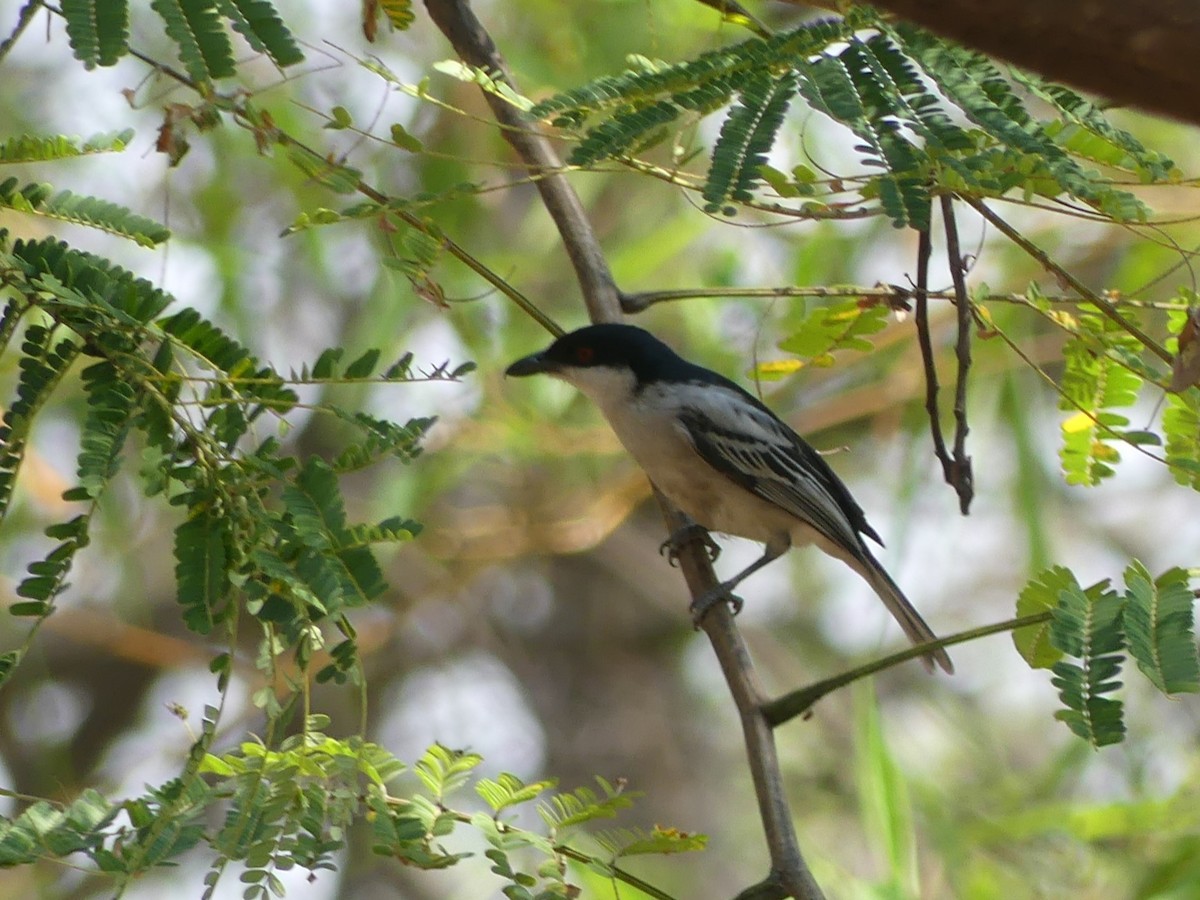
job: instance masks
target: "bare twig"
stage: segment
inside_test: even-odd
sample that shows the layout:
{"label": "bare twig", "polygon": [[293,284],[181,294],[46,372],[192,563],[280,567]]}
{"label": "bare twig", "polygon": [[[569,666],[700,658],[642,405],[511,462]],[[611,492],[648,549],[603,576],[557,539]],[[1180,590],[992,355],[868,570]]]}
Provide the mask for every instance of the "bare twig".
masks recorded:
{"label": "bare twig", "polygon": [[[761,712],[762,694],[751,659],[728,609],[721,604],[707,613],[701,625],[713,646],[741,718],[751,772],[771,858],[771,872],[763,882],[743,892],[743,896],[820,900],[824,897],[801,855],[787,801],[771,728]],[[572,261],[593,321],[615,321],[621,317],[620,295],[580,201],[563,175],[537,180],[542,197],[559,230]],[[464,61],[511,79],[493,43],[464,0],[424,0],[429,13]],[[535,173],[561,170],[561,163],[549,141],[519,111],[488,94],[488,100],[506,136],[523,162]],[[693,597],[701,597],[718,584],[705,548],[695,542],[680,548],[679,562]],[[659,497],[671,533],[684,523],[683,516]]]}
{"label": "bare twig", "polygon": [[967,630],[910,647],[872,662],[786,694],[764,705],[763,712],[771,727],[776,727],[796,717],[802,717],[824,696],[853,682],[908,661],[927,655],[932,649],[943,648],[989,636],[1048,621],[1053,617],[1049,610]]}
{"label": "bare twig", "polygon": [[0,45],[0,62],[4,59],[33,19],[37,12],[42,6],[41,0],[31,0],[20,10],[17,23],[10,35]]}
{"label": "bare twig", "polygon": [[[627,293],[622,295],[622,307],[626,313],[638,313],[658,303],[714,297],[760,299],[794,298],[851,299],[874,300],[896,306],[907,303],[914,293],[911,289],[895,285],[878,284],[873,286],[837,286],[701,287]],[[1142,309],[1188,309],[1188,304],[1180,301],[1150,301],[1122,297],[1122,305]],[[1031,301],[1023,294],[1010,292],[977,295],[976,300],[981,303],[1002,303],[1029,306]],[[1043,295],[1038,300],[1053,304],[1080,305],[1090,302],[1085,298],[1062,295]],[[953,290],[926,290],[928,299],[954,301],[956,297]]]}
{"label": "bare twig", "polygon": [[1094,306],[1103,314],[1133,336],[1148,349],[1169,365],[1174,359],[1166,350],[1121,313],[1114,304],[1090,289],[1069,272],[1051,259],[1047,253],[1023,236],[979,199],[968,197],[961,198],[983,217],[1063,283],[1078,293],[1083,300]]}
{"label": "bare twig", "polygon": [[971,365],[971,346],[972,308],[965,281],[965,267],[960,248],[953,208],[953,197],[944,194],[940,199],[946,237],[948,262],[954,288],[957,313],[957,331],[956,354],[958,365],[955,393],[954,410],[956,424],[952,465],[949,480],[958,495],[962,514],[966,516],[973,496],[973,475],[970,457],[966,455],[965,442],[969,429],[966,412],[966,395],[968,375]]}
{"label": "bare twig", "polygon": [[914,322],[925,379],[925,407],[928,417],[934,452],[942,466],[944,477],[948,484],[953,484],[953,464],[945,444],[937,401],[940,388],[928,320],[928,274],[932,245],[930,231],[926,228],[918,232],[918,251],[916,272]]}

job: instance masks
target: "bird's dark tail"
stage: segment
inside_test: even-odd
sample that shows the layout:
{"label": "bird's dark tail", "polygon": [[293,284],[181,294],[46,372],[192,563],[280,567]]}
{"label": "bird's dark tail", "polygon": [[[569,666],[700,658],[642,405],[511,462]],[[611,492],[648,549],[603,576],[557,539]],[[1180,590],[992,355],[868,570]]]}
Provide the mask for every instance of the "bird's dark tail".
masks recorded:
{"label": "bird's dark tail", "polygon": [[[862,558],[847,560],[872,587],[914,645],[938,639],[935,634],[884,569],[866,548],[862,548]],[[954,671],[952,662],[943,647],[929,652],[922,660],[931,672],[935,663],[950,675]]]}

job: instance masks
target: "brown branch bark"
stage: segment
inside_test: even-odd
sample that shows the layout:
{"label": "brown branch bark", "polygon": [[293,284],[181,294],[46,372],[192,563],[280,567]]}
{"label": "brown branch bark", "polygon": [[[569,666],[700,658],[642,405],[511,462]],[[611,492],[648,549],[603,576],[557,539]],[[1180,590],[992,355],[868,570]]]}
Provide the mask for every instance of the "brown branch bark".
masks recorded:
{"label": "brown branch bark", "polygon": [[1195,66],[1195,48],[1200,46],[1200,4],[1194,0],[1157,0],[1153,3],[1109,0],[874,0],[873,5],[980,51],[1117,102],[1200,124],[1200,67]]}
{"label": "brown branch bark", "polygon": [[958,367],[955,392],[954,411],[956,421],[951,482],[959,497],[961,514],[967,515],[973,495],[973,475],[970,457],[966,454],[965,443],[969,429],[966,410],[968,374],[971,366],[971,345],[972,309],[965,278],[965,264],[961,252],[951,195],[942,195],[941,208],[946,237],[948,262],[954,288],[957,317],[956,355]]}
{"label": "brown branch bark", "polygon": [[[771,860],[771,871],[766,879],[742,892],[740,898],[795,898],[799,900],[823,900],[823,895],[801,855],[784,789],[772,729],[763,713],[763,697],[752,662],[728,608],[723,604],[709,611],[701,624],[713,647],[741,718],[748,757]],[[613,321],[621,319],[620,295],[581,202],[563,175],[553,174],[537,181],[542,198],[558,229],[572,261],[593,321]],[[495,72],[512,84],[505,62],[465,0],[424,0],[428,12],[464,62]],[[537,173],[559,173],[563,166],[549,140],[518,110],[491,95],[485,95],[505,135],[524,164]],[[697,540],[679,549],[679,562],[693,598],[702,596],[718,584],[705,547]],[[685,522],[684,517],[659,498],[671,534]]]}
{"label": "brown branch bark", "polygon": [[[619,294],[601,247],[580,200],[561,171],[564,166],[551,144],[519,110],[495,95],[485,92],[484,96],[498,122],[504,126],[503,134],[532,175],[541,175],[534,180],[543,202],[556,225],[576,273],[592,322],[616,321],[621,317]],[[426,7],[433,21],[447,38],[462,61],[501,76],[507,83],[514,84],[505,60],[467,2],[445,2],[441,0],[427,0]]]}

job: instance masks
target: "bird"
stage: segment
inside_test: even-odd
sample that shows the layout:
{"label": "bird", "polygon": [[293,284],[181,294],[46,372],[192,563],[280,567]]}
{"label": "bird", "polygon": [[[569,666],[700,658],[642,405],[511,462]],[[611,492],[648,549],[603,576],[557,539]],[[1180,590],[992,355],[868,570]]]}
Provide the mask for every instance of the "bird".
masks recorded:
{"label": "bird", "polygon": [[[739,583],[795,546],[813,545],[849,566],[869,584],[914,644],[937,640],[934,633],[871,552],[863,538],[883,543],[846,487],[822,456],[757,398],[721,374],[686,360],[647,330],[620,322],[589,325],[558,337],[545,349],[514,361],[504,372],[508,377],[547,375],[571,384],[597,405],[624,447],[645,472],[654,486],[691,521],[664,542],[674,555],[683,540],[701,530],[751,539],[765,545],[762,557],[693,602],[692,610],[696,621],[721,600],[732,601],[736,613],[741,601],[731,593]],[[934,662],[949,674],[954,669],[946,651],[935,647],[923,658],[928,669]]]}

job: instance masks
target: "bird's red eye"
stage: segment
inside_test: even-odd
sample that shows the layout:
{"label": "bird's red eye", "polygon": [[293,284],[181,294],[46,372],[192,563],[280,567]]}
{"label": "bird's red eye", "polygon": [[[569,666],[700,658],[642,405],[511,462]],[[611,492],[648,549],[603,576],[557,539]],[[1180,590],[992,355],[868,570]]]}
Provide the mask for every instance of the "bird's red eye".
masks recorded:
{"label": "bird's red eye", "polygon": [[591,363],[594,357],[595,353],[594,349],[589,346],[581,346],[576,349],[575,355],[577,362],[584,365]]}

